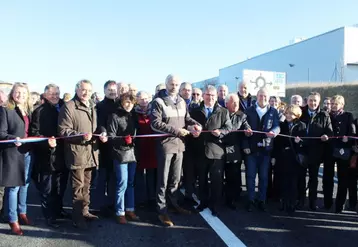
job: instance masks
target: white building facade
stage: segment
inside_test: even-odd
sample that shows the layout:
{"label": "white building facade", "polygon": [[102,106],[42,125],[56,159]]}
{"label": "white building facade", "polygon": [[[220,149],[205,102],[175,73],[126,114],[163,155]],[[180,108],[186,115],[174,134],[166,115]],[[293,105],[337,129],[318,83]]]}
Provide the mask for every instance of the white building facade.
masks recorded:
{"label": "white building facade", "polygon": [[[226,84],[231,92],[236,91],[238,83],[242,80],[243,74],[243,70],[247,69],[252,70],[271,71],[282,72],[286,73],[286,84],[299,83],[346,82],[358,81],[358,26],[343,27],[278,49],[249,59],[245,61],[223,68],[219,70],[218,84]],[[194,84],[200,88],[205,80]]]}

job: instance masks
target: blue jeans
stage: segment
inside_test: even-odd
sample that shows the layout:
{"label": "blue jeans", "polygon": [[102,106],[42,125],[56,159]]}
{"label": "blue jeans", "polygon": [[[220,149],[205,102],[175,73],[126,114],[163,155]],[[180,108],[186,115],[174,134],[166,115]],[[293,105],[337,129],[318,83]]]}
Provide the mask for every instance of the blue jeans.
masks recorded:
{"label": "blue jeans", "polygon": [[23,186],[9,187],[7,188],[8,192],[7,191],[8,203],[8,211],[9,223],[13,223],[18,221],[18,214],[26,214],[27,212],[27,204],[26,206],[27,198],[27,193],[29,185],[31,180],[31,176],[32,166],[31,157],[30,153],[26,153],[25,156],[25,163],[24,161],[25,169],[25,185]]}
{"label": "blue jeans", "polygon": [[116,180],[115,203],[115,210],[117,216],[124,216],[126,211],[134,211],[135,202],[134,201],[134,183],[136,168],[136,162],[126,163],[121,164],[115,160],[114,163],[114,167],[116,175]]}
{"label": "blue jeans", "polygon": [[258,189],[259,193],[258,198],[259,201],[266,201],[266,195],[268,183],[268,176],[270,156],[265,152],[258,152],[248,155],[247,154],[246,167],[246,176],[248,196],[249,201],[253,201],[255,198],[255,185],[256,175],[258,171],[259,180]]}

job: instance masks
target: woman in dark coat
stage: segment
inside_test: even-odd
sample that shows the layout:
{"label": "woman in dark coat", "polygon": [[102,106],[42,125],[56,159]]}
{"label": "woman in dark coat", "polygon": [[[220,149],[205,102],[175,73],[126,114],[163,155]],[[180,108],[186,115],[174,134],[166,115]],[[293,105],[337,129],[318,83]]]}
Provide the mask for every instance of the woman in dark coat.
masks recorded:
{"label": "woman in dark coat", "polygon": [[[135,148],[137,161],[136,182],[136,195],[137,202],[142,203],[155,203],[156,179],[157,170],[156,147],[156,140],[153,138],[139,138],[134,142],[136,143]],[[134,109],[135,119],[135,124],[138,130],[137,133],[138,135],[149,134],[154,134],[150,126],[149,111],[148,107],[149,105],[149,94],[143,91],[139,91],[137,95],[137,104]]]}
{"label": "woman in dark coat", "polygon": [[[135,103],[135,99],[133,95],[126,93],[121,96],[116,112],[109,116],[107,127],[108,134],[111,146],[112,146],[112,155],[114,162],[114,170],[116,174],[115,205],[116,221],[120,224],[126,224],[127,222],[126,218],[130,220],[139,220],[134,211],[135,207],[134,202],[134,183],[136,168],[136,161],[134,151],[134,145],[132,136],[135,136],[135,124],[133,116],[131,112]],[[125,138],[114,138],[117,136],[121,136]]]}
{"label": "woman in dark coat", "polygon": [[345,102],[343,96],[339,95],[334,95],[331,100],[331,108],[330,115],[334,136],[344,137],[337,139],[331,139],[330,142],[331,152],[326,155],[330,155],[328,164],[324,167],[327,181],[324,180],[324,187],[323,187],[325,198],[325,202],[332,198],[333,184],[329,185],[331,180],[333,183],[334,171],[334,164],[337,163],[337,169],[338,185],[335,206],[335,212],[340,214],[343,210],[347,195],[347,191],[349,191],[349,200],[350,206],[354,211],[357,203],[357,190],[356,183],[354,183],[354,171],[350,167],[350,160],[352,152],[352,147],[354,144],[353,139],[350,139],[346,136],[354,136],[356,131],[354,124],[354,119],[352,113],[343,110]]}
{"label": "woman in dark coat", "polygon": [[[30,182],[31,172],[31,156],[29,152],[29,144],[21,144],[21,142],[14,142],[16,143],[4,144],[0,144],[2,162],[0,168],[0,186],[4,186],[7,187],[7,198],[9,223],[13,233],[19,235],[24,235],[19,225],[18,218],[18,213],[21,224],[27,225],[31,224],[27,216],[27,209],[26,204],[28,187]],[[10,140],[24,138],[28,136],[29,125],[32,107],[29,90],[26,84],[22,83],[15,83],[10,93],[8,102],[6,107],[0,107],[0,140]]]}
{"label": "woman in dark coat", "polygon": [[302,114],[302,111],[300,107],[296,105],[289,105],[285,111],[285,121],[280,123],[281,130],[280,134],[293,136],[296,138],[290,138],[279,136],[276,139],[274,151],[277,155],[276,168],[280,179],[279,183],[281,204],[281,209],[290,212],[294,212],[298,195],[298,182],[299,176],[305,175],[305,164],[301,163],[299,157],[303,157],[305,155],[304,146],[304,141],[300,138],[306,134],[306,124],[299,120]]}

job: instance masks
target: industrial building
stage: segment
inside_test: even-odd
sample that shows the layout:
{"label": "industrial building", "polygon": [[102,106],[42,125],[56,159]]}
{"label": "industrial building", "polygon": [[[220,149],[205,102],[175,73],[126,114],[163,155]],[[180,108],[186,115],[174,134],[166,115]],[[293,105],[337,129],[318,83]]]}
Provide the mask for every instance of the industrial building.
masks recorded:
{"label": "industrial building", "polygon": [[304,83],[341,82],[343,83],[348,82],[358,81],[358,25],[339,28],[308,39],[300,39],[296,40],[289,45],[248,59],[239,63],[220,69],[218,77],[212,78],[195,83],[194,86],[201,88],[208,84],[216,85],[221,84],[225,84],[229,87],[229,91],[236,91],[238,83],[243,79],[243,70],[253,70],[282,72],[286,74],[286,84]]}

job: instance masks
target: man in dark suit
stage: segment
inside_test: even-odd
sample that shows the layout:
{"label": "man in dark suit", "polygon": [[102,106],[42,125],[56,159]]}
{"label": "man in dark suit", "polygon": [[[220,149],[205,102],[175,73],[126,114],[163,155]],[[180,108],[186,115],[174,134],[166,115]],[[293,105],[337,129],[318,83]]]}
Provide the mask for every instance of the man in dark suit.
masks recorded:
{"label": "man in dark suit", "polygon": [[[60,218],[69,217],[69,214],[64,211],[62,206],[63,198],[67,185],[69,171],[66,167],[64,161],[64,149],[62,140],[58,140],[55,147],[49,147],[47,143],[40,142],[34,146],[33,155],[34,160],[33,175],[37,187],[40,192],[42,211],[46,219],[49,226],[57,228],[58,226],[55,219]],[[30,128],[30,136],[44,136],[48,137],[57,136],[58,118],[58,114],[63,102],[60,98],[60,94],[59,87],[54,84],[50,84],[45,87],[44,96],[46,101],[33,112]]]}
{"label": "man in dark suit", "polygon": [[[201,155],[203,155],[203,159],[200,163],[198,168],[199,172],[199,184],[200,204],[196,210],[201,211],[208,207],[211,209],[213,217],[218,215],[217,208],[222,193],[224,162],[224,147],[222,140],[226,134],[228,134],[232,127],[228,110],[218,104],[217,99],[217,91],[214,87],[209,85],[206,89],[204,95],[204,100],[198,108],[194,109],[191,113],[192,118],[202,125],[204,130],[209,131],[201,134],[198,145],[202,146]],[[210,174],[211,183],[210,186],[210,192],[209,194],[208,178],[208,174]]]}
{"label": "man in dark suit", "polygon": [[[316,203],[317,197],[318,175],[319,168],[323,157],[324,149],[324,142],[327,142],[329,140],[329,136],[333,136],[333,131],[330,117],[328,113],[321,110],[319,106],[321,98],[320,94],[317,92],[311,92],[307,99],[307,106],[303,107],[302,114],[300,120],[306,124],[307,128],[307,137],[320,137],[320,139],[313,139],[307,140],[306,146],[308,153],[308,158],[309,184],[308,182],[309,190],[309,206],[311,210],[316,210],[317,206]],[[299,207],[302,207],[304,204],[305,195],[306,191],[306,175],[300,177],[299,188]]]}

